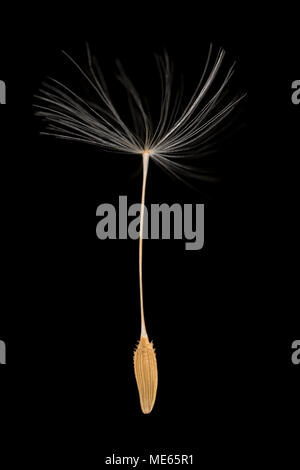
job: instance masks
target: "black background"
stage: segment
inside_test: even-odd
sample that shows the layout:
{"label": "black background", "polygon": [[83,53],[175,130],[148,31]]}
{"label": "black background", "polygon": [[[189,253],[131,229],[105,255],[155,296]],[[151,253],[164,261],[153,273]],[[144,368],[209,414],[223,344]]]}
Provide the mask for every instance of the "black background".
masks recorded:
{"label": "black background", "polygon": [[[87,2],[79,7],[43,6],[7,13],[7,30],[1,32],[1,77],[7,84],[7,105],[0,108],[1,116],[3,275],[3,305],[1,309],[0,338],[7,342],[7,367],[1,367],[1,386],[6,442],[16,441],[24,456],[38,464],[38,448],[56,465],[82,455],[85,465],[102,464],[106,455],[146,455],[150,452],[194,453],[198,465],[208,458],[211,465],[221,462],[238,466],[247,462],[268,464],[271,459],[292,459],[296,435],[299,369],[291,363],[291,343],[299,337],[297,293],[298,237],[297,209],[298,205],[297,146],[300,110],[291,103],[291,82],[299,77],[299,56],[296,45],[296,12],[249,7],[229,8],[189,4],[178,6],[148,4],[99,6]],[[185,251],[183,241],[144,241],[144,287],[146,322],[158,354],[159,386],[155,408],[149,416],[141,415],[132,364],[133,349],[139,337],[138,246],[133,240],[99,242],[95,234],[95,209],[103,202],[116,203],[119,195],[127,195],[129,202],[140,202],[141,168],[138,158],[125,161],[96,149],[39,136],[39,125],[32,111],[33,96],[47,74],[69,78],[73,72],[60,55],[61,48],[82,59],[86,39],[96,52],[105,72],[112,69],[115,56],[120,58],[136,82],[151,87],[155,67],[152,54],[167,49],[178,70],[186,74],[187,90],[199,75],[196,61],[206,53],[209,43],[224,47],[237,63],[236,87],[249,93],[239,112],[237,133],[221,145],[213,161],[223,179],[219,184],[203,185],[197,193],[172,180],[150,163],[147,202],[205,202],[205,247],[199,252]],[[65,451],[58,460],[57,450]]]}

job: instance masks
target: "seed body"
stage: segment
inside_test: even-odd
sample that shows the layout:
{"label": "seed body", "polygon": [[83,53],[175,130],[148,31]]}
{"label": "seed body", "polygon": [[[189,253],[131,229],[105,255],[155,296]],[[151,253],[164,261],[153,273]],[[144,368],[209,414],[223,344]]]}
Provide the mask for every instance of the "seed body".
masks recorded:
{"label": "seed body", "polygon": [[144,414],[149,414],[152,410],[155,402],[158,382],[158,374],[156,357],[152,342],[149,342],[148,337],[141,336],[140,340],[134,354],[134,370],[139,393],[141,408]]}

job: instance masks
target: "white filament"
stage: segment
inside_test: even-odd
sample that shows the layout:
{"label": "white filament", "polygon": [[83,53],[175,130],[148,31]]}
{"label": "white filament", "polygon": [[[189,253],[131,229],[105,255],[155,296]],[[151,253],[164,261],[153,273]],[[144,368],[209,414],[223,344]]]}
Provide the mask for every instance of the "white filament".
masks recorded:
{"label": "white filament", "polygon": [[143,290],[142,266],[143,254],[143,235],[144,219],[145,197],[146,183],[148,171],[149,157],[151,155],[146,150],[143,154],[143,178],[142,191],[141,204],[140,221],[139,244],[139,275],[140,297],[141,319],[141,337],[147,337],[147,333],[145,323],[144,313]]}
{"label": "white filament", "polygon": [[[196,176],[188,157],[206,155],[211,149],[214,138],[219,130],[222,122],[245,95],[239,95],[223,104],[223,96],[234,71],[234,63],[208,99],[206,99],[220,70],[225,54],[224,50],[220,50],[212,64],[212,45],[210,47],[203,73],[195,90],[187,104],[182,111],[180,93],[174,94],[172,89],[173,71],[168,55],[157,58],[161,81],[161,101],[159,118],[155,127],[150,116],[145,110],[142,100],[131,81],[125,73],[121,64],[117,61],[118,79],[126,89],[129,99],[129,105],[134,125],[132,129],[124,122],[113,103],[99,66],[87,46],[88,66],[86,72],[71,56],[63,52],[83,77],[87,84],[96,94],[97,99],[91,103],[77,94],[69,87],[57,80],[51,78],[44,84],[37,97],[37,114],[46,121],[46,129],[42,133],[66,139],[94,144],[110,151],[131,154],[143,154],[146,150],[151,154],[151,158],[160,166],[176,176]],[[200,170],[196,177],[206,178],[205,173]]]}

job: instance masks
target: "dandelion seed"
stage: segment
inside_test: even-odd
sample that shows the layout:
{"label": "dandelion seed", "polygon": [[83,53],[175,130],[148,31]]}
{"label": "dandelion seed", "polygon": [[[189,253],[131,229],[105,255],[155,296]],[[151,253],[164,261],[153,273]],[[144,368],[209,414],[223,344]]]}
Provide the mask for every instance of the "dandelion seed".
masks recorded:
{"label": "dandelion seed", "polygon": [[146,110],[142,100],[131,81],[126,74],[120,62],[117,62],[118,74],[117,78],[127,91],[130,112],[132,117],[133,126],[128,126],[121,117],[110,96],[109,91],[99,66],[87,45],[87,69],[83,68],[68,54],[63,52],[96,95],[97,100],[91,102],[78,95],[75,91],[56,79],[47,79],[36,98],[37,115],[45,121],[45,129],[42,134],[50,135],[63,139],[97,145],[104,150],[131,155],[140,154],[143,162],[143,176],[140,221],[139,254],[139,276],[141,319],[141,337],[134,355],[134,369],[140,397],[141,408],[144,413],[150,413],[154,405],[157,391],[157,365],[153,345],[149,342],[145,322],[143,294],[143,281],[142,272],[144,209],[147,175],[150,160],[159,165],[162,169],[181,180],[185,181],[187,177],[194,177],[204,180],[208,178],[205,169],[193,166],[192,160],[210,153],[217,134],[222,131],[224,121],[246,94],[238,95],[232,99],[225,101],[228,85],[234,71],[234,63],[225,73],[221,82],[216,86],[216,78],[221,76],[221,67],[224,61],[225,51],[221,48],[213,58],[213,47],[210,46],[204,70],[194,92],[186,105],[182,108],[182,93],[174,93],[172,88],[173,80],[173,67],[166,52],[162,57],[156,57],[161,81],[161,103],[158,121],[155,126]]}

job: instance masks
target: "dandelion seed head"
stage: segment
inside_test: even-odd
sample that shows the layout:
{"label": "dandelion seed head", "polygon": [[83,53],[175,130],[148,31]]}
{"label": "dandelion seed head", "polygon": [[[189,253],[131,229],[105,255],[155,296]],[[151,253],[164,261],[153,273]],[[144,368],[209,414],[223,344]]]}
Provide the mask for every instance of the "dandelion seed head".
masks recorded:
{"label": "dandelion seed head", "polygon": [[234,69],[234,64],[227,70],[219,83],[214,87],[216,78],[219,73],[225,53],[221,48],[213,59],[211,45],[202,75],[190,99],[183,105],[181,92],[173,89],[173,68],[167,54],[157,59],[161,83],[161,96],[158,120],[154,123],[133,83],[127,76],[121,64],[117,61],[118,79],[127,92],[131,123],[125,121],[113,101],[99,66],[87,46],[87,69],[79,65],[72,57],[65,53],[66,56],[84,79],[86,84],[94,93],[95,97],[92,101],[76,93],[73,89],[55,79],[50,79],[44,83],[37,97],[36,107],[37,113],[45,122],[43,133],[64,139],[96,145],[107,151],[118,152],[127,156],[135,154],[142,155],[143,165],[143,178],[140,217],[139,258],[139,275],[141,314],[141,339],[135,354],[135,373],[140,396],[141,407],[144,413],[150,413],[155,402],[157,386],[157,370],[156,357],[147,335],[144,316],[142,270],[144,207],[149,157],[163,169],[172,175],[183,181],[190,176],[207,179],[206,169],[202,167],[194,167],[191,163],[191,158],[199,158],[208,155],[224,121],[245,95],[238,95],[228,101],[226,92]]}

